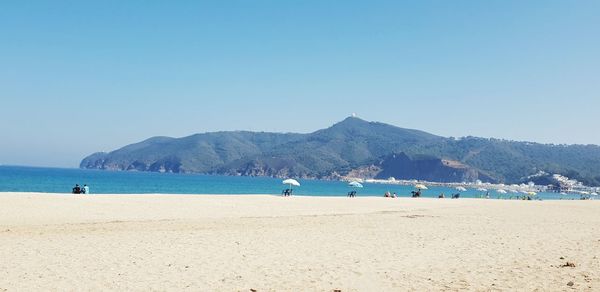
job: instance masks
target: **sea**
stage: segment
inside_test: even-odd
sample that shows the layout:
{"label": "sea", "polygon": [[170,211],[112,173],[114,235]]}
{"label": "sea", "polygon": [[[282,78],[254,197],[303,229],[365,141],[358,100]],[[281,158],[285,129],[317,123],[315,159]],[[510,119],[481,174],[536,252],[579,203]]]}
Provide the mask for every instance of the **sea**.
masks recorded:
{"label": "sea", "polygon": [[[57,168],[10,166],[0,166],[0,192],[36,192],[68,194],[76,184],[90,186],[90,195],[97,194],[187,194],[191,195],[208,194],[216,194],[220,195],[235,194],[243,195],[262,194],[280,195],[287,186],[282,184],[282,179],[266,177],[252,177],[164,173],[96,170],[69,168]],[[394,184],[364,183],[362,188],[350,188],[347,182],[305,179],[298,179],[300,186],[294,188],[293,195],[310,196],[346,196],[349,191],[357,191],[357,196],[383,196],[385,192],[396,192],[399,197],[410,197],[414,187]],[[461,198],[480,198],[485,196],[485,192],[479,191],[474,188],[469,189],[465,192],[459,192],[453,188],[429,186],[427,190],[422,190],[422,197],[436,197],[443,192],[447,198],[452,194],[459,193]],[[579,195],[565,195],[541,192],[535,197],[542,200],[579,199]],[[515,198],[521,194],[501,194],[489,189],[489,195],[491,199],[506,199]]]}

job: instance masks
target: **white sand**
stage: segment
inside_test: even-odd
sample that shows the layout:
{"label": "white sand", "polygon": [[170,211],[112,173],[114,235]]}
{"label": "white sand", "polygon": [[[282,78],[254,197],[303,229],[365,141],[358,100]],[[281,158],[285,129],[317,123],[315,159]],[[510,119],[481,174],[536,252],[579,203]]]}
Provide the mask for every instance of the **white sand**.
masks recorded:
{"label": "white sand", "polygon": [[[140,291],[159,290],[222,291],[334,291],[366,291],[489,290],[552,291],[559,290],[600,291],[600,201],[510,201],[471,199],[421,199],[355,198],[243,196],[137,195],[59,195],[2,193],[0,197],[0,291],[24,291],[119,290]],[[568,261],[575,263],[576,267],[560,267]]]}

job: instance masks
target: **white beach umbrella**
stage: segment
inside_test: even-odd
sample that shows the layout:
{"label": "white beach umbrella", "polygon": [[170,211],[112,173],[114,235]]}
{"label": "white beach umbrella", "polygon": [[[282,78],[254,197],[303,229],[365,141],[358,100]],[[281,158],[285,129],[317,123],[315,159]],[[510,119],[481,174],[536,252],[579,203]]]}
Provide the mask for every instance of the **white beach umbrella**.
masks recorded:
{"label": "white beach umbrella", "polygon": [[290,189],[292,189],[292,186],[300,186],[300,184],[297,180],[293,179],[287,179],[283,181],[282,184],[289,185]]}
{"label": "white beach umbrella", "polygon": [[353,181],[348,184],[350,187],[359,188],[363,188],[363,185],[360,183],[356,181]]}
{"label": "white beach umbrella", "polygon": [[425,185],[421,184],[417,184],[416,186],[415,184],[415,188],[422,190],[426,190],[428,189]]}
{"label": "white beach umbrella", "polygon": [[461,186],[457,187],[456,186],[456,190],[464,192],[468,190],[467,189]]}
{"label": "white beach umbrella", "polygon": [[504,194],[505,194],[508,192],[502,189],[500,189],[496,191],[499,193]]}

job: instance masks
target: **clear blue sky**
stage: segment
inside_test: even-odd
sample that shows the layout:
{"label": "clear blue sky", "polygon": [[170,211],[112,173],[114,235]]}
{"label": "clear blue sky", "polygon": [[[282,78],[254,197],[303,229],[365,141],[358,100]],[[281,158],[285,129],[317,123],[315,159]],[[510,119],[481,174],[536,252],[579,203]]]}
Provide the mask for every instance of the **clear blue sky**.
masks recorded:
{"label": "clear blue sky", "polygon": [[82,157],[93,152],[110,150],[156,135],[180,137],[199,132],[225,130],[251,130],[309,132],[329,126],[354,112],[360,117],[447,136],[476,136],[559,143],[600,144],[600,1],[332,1],[4,1],[0,2],[0,164],[76,167]]}

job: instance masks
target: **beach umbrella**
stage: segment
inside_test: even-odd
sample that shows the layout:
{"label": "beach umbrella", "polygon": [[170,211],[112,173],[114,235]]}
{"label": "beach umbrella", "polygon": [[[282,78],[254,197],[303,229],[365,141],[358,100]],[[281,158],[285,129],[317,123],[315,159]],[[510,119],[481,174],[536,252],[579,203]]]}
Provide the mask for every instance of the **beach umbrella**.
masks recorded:
{"label": "beach umbrella", "polygon": [[428,189],[425,185],[421,184],[417,184],[416,186],[415,184],[415,188],[419,189],[419,190],[423,189],[421,190],[426,190]]}
{"label": "beach umbrella", "polygon": [[289,188],[292,189],[292,186],[300,186],[300,184],[297,180],[293,179],[287,179],[283,181],[282,184],[289,185]]}
{"label": "beach umbrella", "polygon": [[461,186],[457,187],[456,186],[456,190],[464,192],[468,190],[467,189]]}
{"label": "beach umbrella", "polygon": [[363,185],[360,183],[356,181],[353,181],[348,184],[350,187],[359,188],[363,188]]}
{"label": "beach umbrella", "polygon": [[496,191],[499,193],[504,194],[508,193],[505,191],[506,190],[500,189]]}
{"label": "beach umbrella", "polygon": [[528,192],[527,193],[527,194],[533,196],[537,195],[537,193],[532,191]]}

